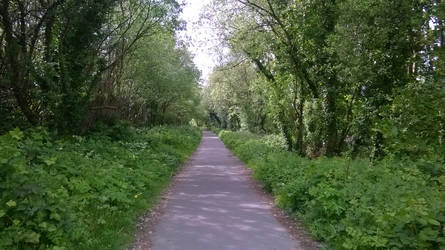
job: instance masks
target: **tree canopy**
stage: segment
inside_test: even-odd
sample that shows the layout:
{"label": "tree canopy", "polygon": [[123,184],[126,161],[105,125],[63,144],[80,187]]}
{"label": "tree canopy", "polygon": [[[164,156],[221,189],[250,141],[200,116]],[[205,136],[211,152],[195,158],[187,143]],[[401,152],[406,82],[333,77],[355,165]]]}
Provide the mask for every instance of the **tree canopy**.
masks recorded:
{"label": "tree canopy", "polygon": [[42,125],[56,129],[62,133],[81,133],[98,121],[125,120],[139,124],[153,125],[163,123],[182,123],[198,116],[198,86],[199,74],[192,61],[191,56],[185,47],[180,45],[175,36],[175,31],[183,27],[178,18],[181,7],[176,1],[138,0],[107,0],[99,1],[55,0],[41,1],[19,0],[0,2],[0,60],[1,126],[2,132],[17,126]]}
{"label": "tree canopy", "polygon": [[[306,0],[302,1],[237,0],[215,0],[209,10],[209,14],[231,54],[213,74],[205,92],[205,101],[212,122],[217,125],[233,129],[245,128],[253,132],[262,131],[281,133],[286,138],[289,150],[313,157],[320,155],[332,156],[347,153],[352,155],[367,154],[376,159],[389,154],[416,156],[427,155],[442,159],[445,154],[444,135],[445,113],[442,104],[445,100],[445,91],[443,59],[444,15],[444,3],[435,0],[391,1],[335,1]],[[249,68],[249,74],[243,73],[243,68]],[[261,100],[261,105],[254,100]]]}

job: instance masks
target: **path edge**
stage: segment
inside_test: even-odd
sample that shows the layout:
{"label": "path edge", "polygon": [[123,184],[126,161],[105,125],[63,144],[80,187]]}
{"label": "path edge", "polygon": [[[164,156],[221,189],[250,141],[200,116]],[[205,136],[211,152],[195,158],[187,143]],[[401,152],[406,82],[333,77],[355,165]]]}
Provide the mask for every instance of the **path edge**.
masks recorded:
{"label": "path edge", "polygon": [[185,170],[191,166],[196,156],[198,149],[203,142],[203,131],[201,131],[201,139],[195,150],[188,158],[185,162],[180,165],[178,170],[173,175],[169,183],[159,195],[156,201],[156,205],[151,208],[143,214],[137,219],[136,228],[133,237],[133,242],[125,250],[150,250],[152,246],[152,242],[151,239],[154,231],[154,226],[158,223],[159,219],[163,214],[168,203],[168,198],[172,190],[177,184],[178,178]]}
{"label": "path edge", "polygon": [[264,189],[264,185],[261,181],[254,179],[254,171],[245,163],[235,155],[236,154],[225,145],[223,140],[216,134],[216,135],[221,141],[226,149],[230,151],[234,157],[238,162],[244,169],[246,175],[250,186],[254,189],[259,198],[268,204],[270,208],[269,208],[273,216],[286,230],[292,238],[292,239],[298,243],[297,250],[314,250],[323,249],[323,244],[315,239],[308,231],[306,227],[301,219],[290,214],[290,213],[279,207],[273,194],[269,192]]}

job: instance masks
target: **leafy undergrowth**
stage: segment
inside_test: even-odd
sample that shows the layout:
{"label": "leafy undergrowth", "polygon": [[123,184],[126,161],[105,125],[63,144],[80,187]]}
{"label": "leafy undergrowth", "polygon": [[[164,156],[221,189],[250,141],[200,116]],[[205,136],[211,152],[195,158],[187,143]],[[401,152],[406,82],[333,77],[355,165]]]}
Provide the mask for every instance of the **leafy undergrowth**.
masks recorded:
{"label": "leafy undergrowth", "polygon": [[194,150],[200,141],[200,133],[197,129],[186,127],[177,128],[159,127],[151,129],[119,129],[102,132],[86,137],[78,137],[62,138],[50,135],[45,129],[34,129],[25,131],[15,130],[0,136],[0,249],[115,249],[124,248],[131,240],[137,217],[154,203],[158,195],[168,182],[172,175]]}
{"label": "leafy undergrowth", "polygon": [[445,177],[443,164],[421,161],[416,162],[388,160],[371,167],[367,161],[355,160],[351,161],[343,158],[321,158],[314,160],[302,158],[291,152],[287,152],[269,143],[263,138],[246,133],[222,131],[219,136],[229,148],[254,171],[255,177],[264,183],[266,189],[273,193],[279,205],[304,220],[311,232],[318,238],[324,240],[329,249],[445,249]]}

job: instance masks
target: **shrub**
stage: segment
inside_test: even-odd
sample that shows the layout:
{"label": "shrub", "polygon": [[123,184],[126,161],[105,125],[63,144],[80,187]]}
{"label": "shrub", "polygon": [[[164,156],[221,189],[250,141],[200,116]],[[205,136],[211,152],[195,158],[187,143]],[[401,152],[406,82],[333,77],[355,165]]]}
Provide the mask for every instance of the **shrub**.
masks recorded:
{"label": "shrub", "polygon": [[70,138],[62,138],[51,135],[44,129],[33,129],[23,132],[17,129],[0,136],[0,249],[109,249],[119,247],[131,240],[135,219],[151,204],[177,168],[197,146],[200,136],[199,131],[188,127],[178,128],[159,127],[154,129],[120,129],[112,128],[110,134],[98,133],[88,137],[74,136]]}
{"label": "shrub", "polygon": [[288,146],[287,145],[286,140],[283,135],[279,134],[280,135],[273,134],[269,134],[271,135],[265,135],[261,140],[263,143],[273,148],[275,148],[281,150],[287,150]]}
{"label": "shrub", "polygon": [[228,147],[248,165],[253,168],[255,177],[264,183],[266,189],[273,193],[279,205],[294,214],[303,218],[311,232],[320,239],[324,240],[331,249],[373,249],[380,248],[403,249],[438,249],[445,245],[444,229],[445,223],[445,177],[443,173],[444,165],[420,162],[388,160],[382,161],[371,167],[367,161],[341,158],[320,158],[313,160],[302,158],[296,154],[268,146],[255,136],[231,132],[223,132],[221,137]]}

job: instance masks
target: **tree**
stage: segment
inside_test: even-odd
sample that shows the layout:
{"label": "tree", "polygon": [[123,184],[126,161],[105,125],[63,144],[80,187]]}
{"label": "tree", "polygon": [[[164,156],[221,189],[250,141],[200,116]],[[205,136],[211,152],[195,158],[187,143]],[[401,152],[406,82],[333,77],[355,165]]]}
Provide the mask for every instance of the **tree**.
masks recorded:
{"label": "tree", "polygon": [[[443,4],[433,0],[429,1],[414,0],[401,2],[381,1],[323,1],[317,0],[297,1],[241,0],[224,1],[215,1],[215,6],[219,7],[215,26],[221,30],[221,36],[233,53],[248,59],[268,82],[264,89],[267,93],[270,116],[274,118],[287,140],[290,150],[294,150],[303,155],[315,156],[321,153],[328,156],[334,156],[350,150],[354,155],[363,149],[371,152],[371,157],[375,159],[384,156],[386,147],[392,143],[388,137],[381,119],[394,119],[394,113],[388,112],[394,107],[393,103],[401,93],[415,93],[408,91],[415,83],[421,86],[425,83],[437,81],[437,75],[443,72],[441,56],[443,36]],[[435,122],[440,120],[436,115]]]}
{"label": "tree", "polygon": [[121,105],[121,112],[124,119],[150,125],[158,125],[168,123],[187,123],[193,118],[198,118],[199,95],[198,86],[199,73],[192,61],[189,52],[183,47],[178,47],[173,33],[166,31],[159,31],[156,35],[142,39],[140,45],[131,55],[132,59],[125,71],[123,77],[123,82],[117,92]]}
{"label": "tree", "polygon": [[215,125],[235,130],[242,128],[256,133],[271,131],[273,127],[267,114],[267,102],[264,87],[265,80],[258,76],[252,64],[241,58],[237,58],[237,60],[221,66],[211,75],[208,85],[204,87],[204,91],[203,101]]}
{"label": "tree", "polygon": [[[155,73],[152,80],[159,80],[170,87],[185,91],[179,100],[189,100],[183,104],[185,114],[198,106],[197,94],[193,87],[182,88],[181,81],[187,82],[187,86],[196,81],[197,72],[191,62],[190,56],[184,48],[176,50],[172,48],[178,43],[170,37],[180,25],[178,18],[180,6],[176,1],[134,0],[93,1],[89,0],[56,0],[40,1],[18,0],[11,1],[5,0],[0,2],[0,54],[1,94],[7,96],[8,108],[1,109],[8,112],[7,117],[15,117],[21,113],[30,125],[42,125],[57,129],[60,133],[78,133],[86,131],[95,121],[120,119],[121,104],[132,100],[122,100],[121,90],[132,88],[124,85],[130,81],[124,78],[129,70],[127,66],[138,64],[145,59],[138,57],[137,51],[141,53],[158,53],[153,50],[149,51],[145,50],[150,37],[166,42],[169,47],[161,51],[169,51],[168,58],[159,64],[163,67],[175,67],[179,70],[163,69],[162,73],[170,71],[166,80]],[[161,113],[174,101],[165,101],[156,113]],[[160,35],[169,33],[170,38]],[[148,100],[156,102],[160,100],[160,96],[155,100]],[[189,114],[178,120],[183,121]],[[16,117],[12,121],[20,121]]]}

